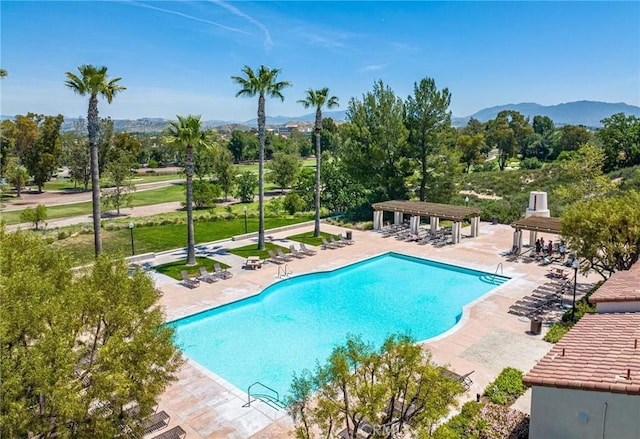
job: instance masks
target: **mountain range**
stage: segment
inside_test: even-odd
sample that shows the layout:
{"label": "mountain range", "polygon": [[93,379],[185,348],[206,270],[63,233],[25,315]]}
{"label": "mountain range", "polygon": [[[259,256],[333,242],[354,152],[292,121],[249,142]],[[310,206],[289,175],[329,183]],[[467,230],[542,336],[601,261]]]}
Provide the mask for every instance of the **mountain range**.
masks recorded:
{"label": "mountain range", "polygon": [[[486,108],[466,117],[452,117],[452,125],[457,126],[464,126],[472,118],[485,122],[494,118],[502,110],[512,110],[520,112],[532,121],[534,116],[539,115],[551,117],[556,126],[569,125],[583,125],[588,127],[597,128],[602,126],[601,120],[617,113],[623,113],[640,117],[640,107],[621,103],[610,103],[584,100],[547,106],[534,103],[528,103],[508,104]],[[119,119],[114,121],[114,131],[137,132],[158,132],[167,127],[167,120],[160,118],[145,118],[130,120]],[[245,121],[208,120],[203,122],[204,128],[223,127],[228,130],[248,128],[257,126],[256,118]],[[290,122],[299,123],[312,123],[315,119],[315,112],[299,116],[268,116],[266,121],[268,126],[280,126]],[[346,110],[323,112],[323,117],[329,117],[338,122],[344,121],[346,117]],[[76,118],[66,118],[61,130],[66,131],[73,129],[73,124]],[[1,119],[13,119],[13,117],[2,115]]]}

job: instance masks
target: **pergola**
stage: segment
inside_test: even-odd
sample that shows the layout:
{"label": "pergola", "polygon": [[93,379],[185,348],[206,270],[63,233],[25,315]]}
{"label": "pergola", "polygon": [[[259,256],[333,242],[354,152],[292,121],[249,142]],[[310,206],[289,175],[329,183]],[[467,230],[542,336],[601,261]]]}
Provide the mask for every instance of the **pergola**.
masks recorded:
{"label": "pergola", "polygon": [[394,212],[394,224],[402,224],[404,214],[411,215],[410,226],[411,232],[417,234],[421,216],[430,218],[431,231],[434,232],[438,229],[440,219],[453,221],[452,234],[452,240],[454,244],[459,242],[461,238],[461,224],[464,219],[470,217],[471,221],[471,236],[474,237],[478,235],[480,215],[481,211],[479,208],[473,208],[454,205],[414,201],[397,200],[376,203],[372,206],[374,210],[373,225],[374,230],[380,230],[383,225],[383,215],[384,211]]}
{"label": "pergola", "polygon": [[561,235],[561,229],[560,218],[556,217],[544,217],[530,216],[530,217],[518,220],[512,223],[511,226],[515,229],[514,234],[514,250],[517,246],[517,254],[520,254],[522,250],[522,231],[531,231],[530,236],[529,243],[531,246],[536,242],[538,232],[550,233],[557,235]]}

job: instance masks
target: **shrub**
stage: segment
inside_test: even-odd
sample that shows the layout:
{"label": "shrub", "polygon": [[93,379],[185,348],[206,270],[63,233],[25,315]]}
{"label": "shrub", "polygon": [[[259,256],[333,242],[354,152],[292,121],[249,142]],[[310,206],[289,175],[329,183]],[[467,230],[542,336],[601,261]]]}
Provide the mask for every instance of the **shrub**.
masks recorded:
{"label": "shrub", "polygon": [[277,215],[284,211],[283,201],[283,197],[274,197],[266,203],[265,209],[266,213],[271,214]]}
{"label": "shrub", "polygon": [[[159,164],[157,160],[151,159],[148,162],[149,169],[150,168],[158,168],[158,166]],[[156,171],[151,170],[150,172],[148,169],[147,173],[152,173]]]}
{"label": "shrub", "polygon": [[553,324],[544,337],[544,340],[551,343],[557,343],[573,326],[573,324],[569,322],[562,322]]}
{"label": "shrub", "polygon": [[35,230],[38,230],[39,224],[47,219],[47,210],[46,206],[42,204],[38,204],[35,208],[27,208],[20,212],[20,222],[29,222],[34,224]]}
{"label": "shrub", "polygon": [[437,428],[433,435],[433,439],[448,439],[469,438],[478,437],[484,426],[482,423],[478,423],[479,418],[483,404],[475,401],[469,401],[462,406],[460,413],[454,416],[448,421]]}
{"label": "shrub", "polygon": [[542,167],[542,163],[540,161],[537,157],[530,157],[523,159],[520,163],[520,168],[525,169],[538,169]]}
{"label": "shrub", "polygon": [[290,193],[285,196],[283,203],[282,203],[284,208],[288,213],[292,215],[300,211],[305,210],[306,204],[302,197],[296,193]]}
{"label": "shrub", "polygon": [[492,403],[503,405],[507,405],[525,392],[525,387],[522,381],[523,373],[517,369],[509,367],[503,369],[497,378],[487,386],[484,393]]}
{"label": "shrub", "polygon": [[69,233],[64,231],[59,231],[57,235],[57,239],[59,240],[63,240],[69,237]]}

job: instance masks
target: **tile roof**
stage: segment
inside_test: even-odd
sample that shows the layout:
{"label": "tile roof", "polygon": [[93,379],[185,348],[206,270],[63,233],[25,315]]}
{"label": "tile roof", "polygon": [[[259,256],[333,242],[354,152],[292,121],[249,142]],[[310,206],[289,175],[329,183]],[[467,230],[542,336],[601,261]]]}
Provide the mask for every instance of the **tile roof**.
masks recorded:
{"label": "tile roof", "polygon": [[592,303],[607,302],[615,302],[640,301],[640,262],[633,265],[630,270],[616,272],[595,292],[591,295],[589,299]]}
{"label": "tile roof", "polygon": [[585,314],[582,318],[525,376],[523,380],[526,385],[565,388],[640,395],[640,313],[604,313],[602,314]]}

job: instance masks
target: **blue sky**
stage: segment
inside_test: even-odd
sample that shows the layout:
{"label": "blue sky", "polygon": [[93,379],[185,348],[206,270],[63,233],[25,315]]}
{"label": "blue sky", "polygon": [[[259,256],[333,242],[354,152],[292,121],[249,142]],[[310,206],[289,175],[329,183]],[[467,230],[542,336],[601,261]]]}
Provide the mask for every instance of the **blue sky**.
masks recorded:
{"label": "blue sky", "polygon": [[116,118],[173,117],[177,114],[200,114],[204,119],[239,120],[255,118],[257,99],[234,97],[239,87],[230,80],[245,64],[255,68],[262,64],[283,69],[279,79],[292,82],[294,86],[285,90],[285,101],[267,100],[267,115],[299,115],[309,113],[298,104],[306,89],[328,86],[346,110],[349,99],[370,91],[375,80],[381,79],[403,98],[412,92],[413,84],[428,76],[452,92],[451,110],[455,116],[467,116],[485,107],[510,103],[533,102],[548,105],[584,99],[640,105],[640,2],[405,2],[175,1],[0,1],[1,45],[0,64],[10,75],[1,81],[0,111],[6,116],[30,112],[86,117],[87,99],[74,94],[64,86],[65,73],[84,63],[108,66],[110,76],[119,76],[128,89],[114,99],[111,105],[100,102],[100,115]]}

